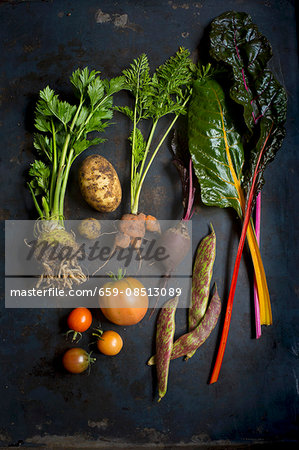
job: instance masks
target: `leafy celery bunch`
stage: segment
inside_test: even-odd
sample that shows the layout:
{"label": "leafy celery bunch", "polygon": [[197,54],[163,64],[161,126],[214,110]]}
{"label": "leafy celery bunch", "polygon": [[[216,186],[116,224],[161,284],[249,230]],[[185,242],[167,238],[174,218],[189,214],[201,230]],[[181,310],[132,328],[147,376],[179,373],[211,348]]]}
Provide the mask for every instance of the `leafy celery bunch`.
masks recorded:
{"label": "leafy celery bunch", "polygon": [[[186,113],[186,106],[191,94],[191,84],[193,69],[189,51],[181,47],[174,56],[167,60],[164,64],[157,68],[151,77],[149,64],[147,56],[143,54],[132,62],[129,68],[123,71],[125,82],[125,89],[129,90],[135,99],[133,109],[127,106],[114,108],[125,115],[133,122],[133,129],[129,139],[132,151],[131,162],[131,214],[137,214],[140,194],[145,178],[156,155],[179,116]],[[169,114],[174,114],[174,118],[159,141],[152,145],[157,125],[160,119]],[[140,129],[140,125],[143,120],[152,120],[151,130],[146,140]]]}
{"label": "leafy celery bunch", "polygon": [[35,206],[41,219],[50,219],[63,223],[63,217],[64,199],[71,166],[78,155],[91,146],[101,143],[105,140],[98,137],[90,140],[86,139],[89,132],[103,132],[113,115],[112,102],[112,95],[124,88],[124,77],[120,76],[109,80],[102,80],[98,71],[91,71],[87,68],[78,69],[71,75],[70,79],[79,102],[75,106],[60,99],[49,86],[40,91],[35,113],[35,127],[39,132],[34,135],[34,147],[42,158],[32,163],[29,172],[31,179],[28,185],[32,195]]}

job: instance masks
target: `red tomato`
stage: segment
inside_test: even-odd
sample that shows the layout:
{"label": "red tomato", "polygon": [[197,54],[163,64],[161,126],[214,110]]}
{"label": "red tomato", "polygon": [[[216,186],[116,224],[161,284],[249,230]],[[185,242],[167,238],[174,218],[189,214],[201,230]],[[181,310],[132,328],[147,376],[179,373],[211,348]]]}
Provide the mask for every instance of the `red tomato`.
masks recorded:
{"label": "red tomato", "polygon": [[71,373],[81,373],[90,367],[91,363],[95,363],[95,358],[91,358],[90,354],[81,348],[72,348],[67,350],[64,355],[62,360],[64,368]]}
{"label": "red tomato", "polygon": [[123,346],[123,341],[121,337],[117,332],[110,330],[104,332],[97,342],[97,346],[100,352],[106,355],[111,355],[109,356],[117,355],[121,350]]}
{"label": "red tomato", "polygon": [[147,312],[148,306],[148,298],[146,290],[142,283],[134,278],[129,277],[124,279],[108,282],[103,286],[104,294],[99,299],[101,309],[106,318],[112,322],[119,325],[133,325],[141,321]]}
{"label": "red tomato", "polygon": [[67,321],[69,329],[79,333],[86,331],[90,326],[92,322],[92,317],[91,313],[88,308],[82,307],[81,307],[74,309],[69,315]]}

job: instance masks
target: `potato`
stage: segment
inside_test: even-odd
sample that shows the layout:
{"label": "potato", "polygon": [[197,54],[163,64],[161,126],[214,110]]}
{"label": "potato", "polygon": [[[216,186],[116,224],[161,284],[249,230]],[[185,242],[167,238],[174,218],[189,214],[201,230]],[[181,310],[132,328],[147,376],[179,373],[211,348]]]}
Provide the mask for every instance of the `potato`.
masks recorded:
{"label": "potato", "polygon": [[118,176],[111,163],[103,157],[99,155],[91,155],[84,160],[79,170],[79,179],[80,189],[83,197],[88,204],[99,212],[111,212],[117,209],[121,201],[122,195],[122,191]]}
{"label": "potato", "polygon": [[99,221],[94,218],[88,218],[81,221],[78,227],[79,234],[83,237],[84,237],[91,240],[96,239],[100,236],[101,232],[101,225]]}

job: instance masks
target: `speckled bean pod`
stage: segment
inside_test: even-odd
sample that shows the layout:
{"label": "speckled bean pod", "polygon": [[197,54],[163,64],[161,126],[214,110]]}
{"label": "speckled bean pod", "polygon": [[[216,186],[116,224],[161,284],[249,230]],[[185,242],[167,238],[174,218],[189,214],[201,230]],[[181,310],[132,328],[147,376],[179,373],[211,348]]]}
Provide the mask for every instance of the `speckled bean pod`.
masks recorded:
{"label": "speckled bean pod", "polygon": [[175,313],[178,302],[178,297],[175,297],[164,304],[159,314],[157,323],[156,344],[156,365],[158,382],[159,398],[158,402],[166,395],[167,387],[170,358],[172,353],[174,333],[175,331]]}
{"label": "speckled bean pod", "polygon": [[[189,323],[189,331],[191,331],[197,327],[204,316],[207,308],[214,262],[216,254],[216,236],[213,228],[211,224],[212,232],[202,240],[198,248],[193,269],[192,284],[191,306],[190,306],[188,319]],[[187,354],[187,358],[192,357],[195,351]]]}
{"label": "speckled bean pod", "polygon": [[[220,314],[221,308],[221,302],[218,294],[217,287],[215,287],[215,291],[213,295],[209,305],[203,318],[199,325],[193,330],[183,335],[175,341],[173,345],[170,359],[174,359],[178,358],[195,351],[205,342],[216,325]],[[152,365],[156,363],[157,355],[150,358],[147,365]]]}

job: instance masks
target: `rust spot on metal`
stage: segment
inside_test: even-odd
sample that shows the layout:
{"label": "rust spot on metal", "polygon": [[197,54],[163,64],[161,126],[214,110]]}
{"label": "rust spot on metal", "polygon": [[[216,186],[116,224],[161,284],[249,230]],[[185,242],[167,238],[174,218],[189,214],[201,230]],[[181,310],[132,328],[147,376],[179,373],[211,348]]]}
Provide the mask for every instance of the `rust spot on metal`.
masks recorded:
{"label": "rust spot on metal", "polygon": [[10,213],[8,209],[0,209],[0,220],[8,220],[10,217]]}
{"label": "rust spot on metal", "polygon": [[96,23],[103,24],[111,22],[117,29],[129,29],[136,32],[141,32],[143,31],[142,27],[136,24],[129,21],[129,18],[127,13],[119,14],[118,13],[110,15],[109,13],[104,13],[101,9],[97,9],[95,16],[95,19]]}

